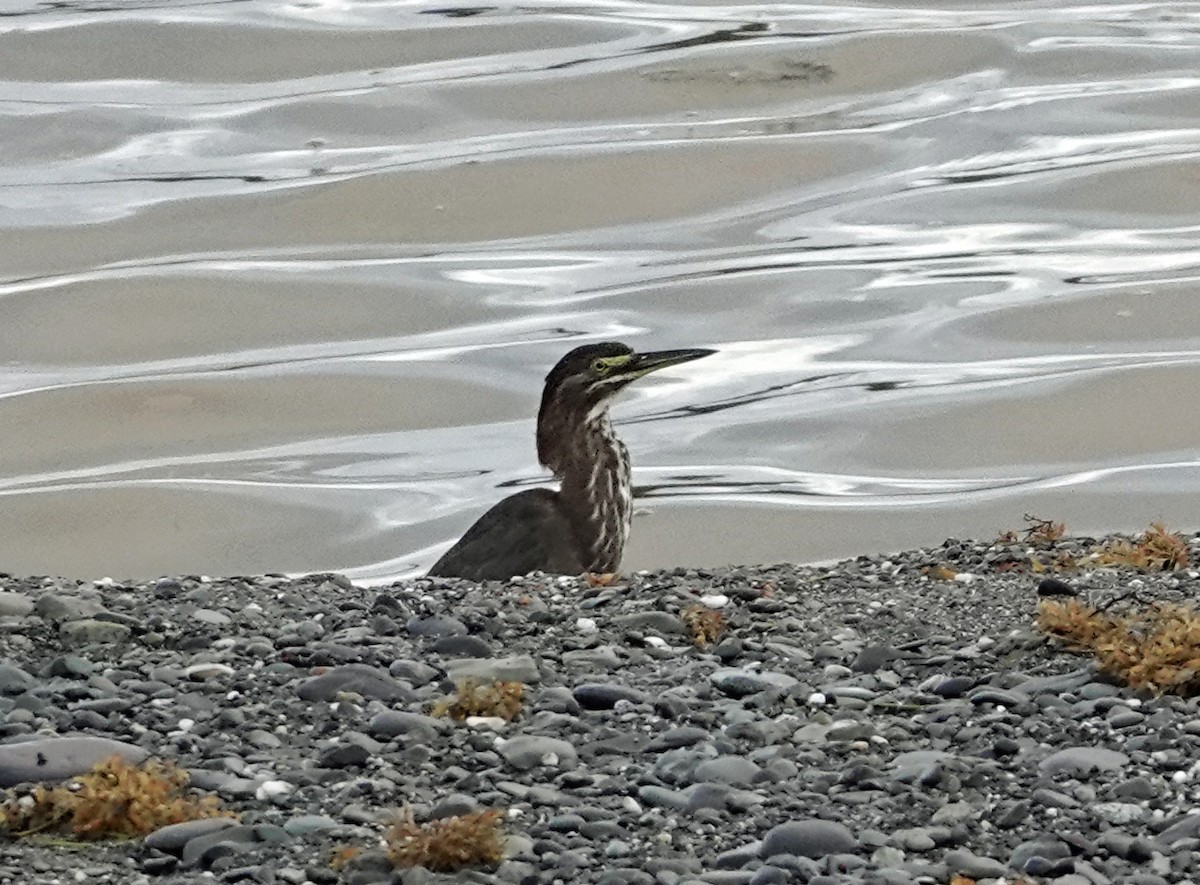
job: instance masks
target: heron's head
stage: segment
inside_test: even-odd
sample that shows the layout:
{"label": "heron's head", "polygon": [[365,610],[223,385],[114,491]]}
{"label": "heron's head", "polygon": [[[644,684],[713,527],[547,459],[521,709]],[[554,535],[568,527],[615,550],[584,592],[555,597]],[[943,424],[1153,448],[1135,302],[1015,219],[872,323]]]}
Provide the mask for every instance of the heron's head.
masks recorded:
{"label": "heron's head", "polygon": [[604,414],[616,396],[630,383],[654,371],[710,355],[716,351],[705,349],[688,349],[639,353],[623,343],[605,342],[578,347],[566,354],[547,375],[538,420],[537,442],[540,462],[554,469],[560,460],[555,454],[576,435],[584,432],[589,424]]}

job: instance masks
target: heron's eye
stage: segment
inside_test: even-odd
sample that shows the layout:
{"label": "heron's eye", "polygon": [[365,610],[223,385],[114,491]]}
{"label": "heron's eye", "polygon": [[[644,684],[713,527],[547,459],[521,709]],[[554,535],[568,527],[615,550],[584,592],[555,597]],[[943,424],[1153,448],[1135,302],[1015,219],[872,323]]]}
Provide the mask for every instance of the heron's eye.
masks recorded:
{"label": "heron's eye", "polygon": [[598,375],[602,375],[606,373],[608,369],[608,363],[602,358],[598,358],[592,362],[591,370]]}

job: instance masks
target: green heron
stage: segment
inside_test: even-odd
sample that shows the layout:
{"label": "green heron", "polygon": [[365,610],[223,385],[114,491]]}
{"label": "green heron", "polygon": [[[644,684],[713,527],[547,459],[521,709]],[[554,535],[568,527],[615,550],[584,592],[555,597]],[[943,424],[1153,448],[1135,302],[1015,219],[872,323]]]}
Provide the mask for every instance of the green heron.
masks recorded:
{"label": "green heron", "polygon": [[488,510],[429,570],[431,576],[467,578],[474,581],[503,580],[537,570],[555,574],[608,573],[617,571],[630,529],[632,510],[632,482],[627,448],[614,432],[607,412],[616,395],[631,382],[651,372],[710,355],[712,350],[692,349],[637,353],[622,343],[600,343],[579,347],[566,354],[547,375],[537,421],[537,447],[539,461],[561,481],[560,491],[543,488],[529,489],[505,498]]}

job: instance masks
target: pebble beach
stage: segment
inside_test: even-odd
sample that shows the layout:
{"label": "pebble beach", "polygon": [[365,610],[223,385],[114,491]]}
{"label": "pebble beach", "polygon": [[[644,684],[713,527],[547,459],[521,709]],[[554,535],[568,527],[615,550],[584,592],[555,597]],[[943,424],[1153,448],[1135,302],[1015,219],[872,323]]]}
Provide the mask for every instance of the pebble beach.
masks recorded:
{"label": "pebble beach", "polygon": [[[139,839],[90,843],[49,835],[0,841],[0,883],[135,885],[194,883],[575,883],[689,885],[1000,882],[1145,885],[1200,882],[1200,708],[1196,700],[1129,689],[1035,630],[1040,575],[1012,566],[1026,555],[1019,544],[947,541],[944,546],[837,563],[636,573],[599,587],[579,579],[533,575],[502,584],[423,579],[365,589],[338,575],[168,578],[139,583],[0,576],[0,785],[20,796],[30,782],[74,775],[110,755],[172,760],[239,817],[172,825]],[[505,860],[452,874],[394,867],[381,848],[383,828],[405,806],[418,822],[496,808],[503,812]],[[1196,570],[1147,574],[1124,568],[1094,568],[1063,577],[1085,598],[1098,603],[1133,590],[1143,599],[1188,602],[1200,586]],[[522,683],[523,712],[512,722],[485,715],[458,722],[431,713],[466,678]],[[696,610],[720,612],[721,634],[697,645],[687,623]]]}

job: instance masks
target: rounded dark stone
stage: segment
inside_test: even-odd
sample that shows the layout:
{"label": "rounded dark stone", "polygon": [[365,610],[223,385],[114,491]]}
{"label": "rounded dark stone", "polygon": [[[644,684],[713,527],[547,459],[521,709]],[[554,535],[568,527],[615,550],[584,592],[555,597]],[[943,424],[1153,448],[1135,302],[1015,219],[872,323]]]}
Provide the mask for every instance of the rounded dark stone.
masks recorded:
{"label": "rounded dark stone", "polygon": [[360,767],[366,764],[370,758],[370,753],[364,748],[356,744],[341,744],[323,749],[320,753],[317,760],[318,766],[325,768],[333,768]]}
{"label": "rounded dark stone", "polygon": [[409,633],[421,636],[442,637],[468,634],[468,630],[465,624],[456,618],[448,616],[433,616],[421,618],[411,618],[405,625]]}
{"label": "rounded dark stone", "polygon": [[413,693],[381,669],[361,664],[345,664],[303,682],[297,690],[298,697],[308,701],[332,701],[344,693],[353,693],[365,697],[391,702],[400,701],[407,702],[414,699]]}
{"label": "rounded dark stone", "polygon": [[107,738],[87,736],[74,736],[57,738],[43,738],[0,746],[0,789],[28,782],[58,781],[85,773],[97,763],[116,755],[133,764],[139,764],[149,756],[149,751],[135,745]]}
{"label": "rounded dark stone", "polygon": [[611,709],[620,701],[624,700],[633,703],[645,703],[648,699],[644,692],[624,686],[612,683],[584,683],[574,688],[572,694],[575,700],[585,709],[596,710]]}
{"label": "rounded dark stone", "polygon": [[835,822],[816,819],[807,819],[781,824],[768,831],[759,850],[760,858],[769,858],[775,855],[794,855],[811,858],[818,858],[833,854],[850,854],[859,850],[859,842],[846,826]]}
{"label": "rounded dark stone", "polygon": [[438,638],[430,647],[430,651],[449,656],[479,658],[490,658],[494,653],[490,645],[478,637],[466,635],[455,635]]}

